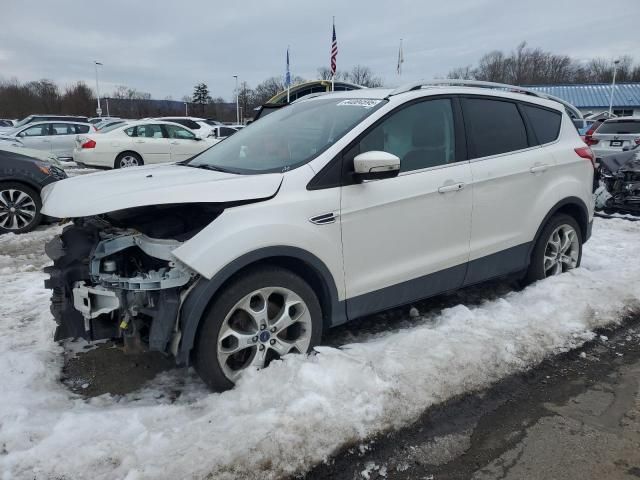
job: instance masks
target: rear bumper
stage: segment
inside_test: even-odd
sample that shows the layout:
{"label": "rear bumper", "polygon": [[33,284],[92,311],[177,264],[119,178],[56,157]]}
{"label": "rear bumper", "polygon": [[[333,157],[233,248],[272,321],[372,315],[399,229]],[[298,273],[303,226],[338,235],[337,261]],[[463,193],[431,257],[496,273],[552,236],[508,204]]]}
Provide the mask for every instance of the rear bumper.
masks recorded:
{"label": "rear bumper", "polygon": [[115,156],[112,153],[98,152],[92,149],[74,149],[73,154],[73,160],[78,163],[89,166],[105,167],[109,167],[113,168]]}

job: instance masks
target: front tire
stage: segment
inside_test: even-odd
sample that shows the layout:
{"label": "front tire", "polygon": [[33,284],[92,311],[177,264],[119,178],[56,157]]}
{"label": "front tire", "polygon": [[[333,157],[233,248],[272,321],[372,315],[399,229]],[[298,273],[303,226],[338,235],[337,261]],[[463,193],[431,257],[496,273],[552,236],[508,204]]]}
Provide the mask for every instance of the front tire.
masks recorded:
{"label": "front tire", "polygon": [[525,279],[525,285],[542,279],[560,274],[580,266],[582,252],[583,238],[581,230],[576,220],[571,216],[564,214],[555,214],[547,223],[540,235],[533,250],[529,267]]}
{"label": "front tire", "polygon": [[125,168],[144,165],[144,163],[141,156],[134,152],[124,152],[118,155],[114,163],[114,168]]}
{"label": "front tire", "polygon": [[241,276],[222,290],[204,315],[197,339],[194,354],[194,367],[205,383],[214,391],[222,391],[232,388],[244,370],[248,368],[264,368],[272,361],[288,353],[308,353],[320,341],[322,330],[322,311],[317,297],[312,289],[302,278],[287,270],[277,267],[263,267]]}
{"label": "front tire", "polygon": [[0,183],[0,233],[25,233],[30,231],[40,224],[42,219],[40,195],[33,189],[22,184],[11,182]]}

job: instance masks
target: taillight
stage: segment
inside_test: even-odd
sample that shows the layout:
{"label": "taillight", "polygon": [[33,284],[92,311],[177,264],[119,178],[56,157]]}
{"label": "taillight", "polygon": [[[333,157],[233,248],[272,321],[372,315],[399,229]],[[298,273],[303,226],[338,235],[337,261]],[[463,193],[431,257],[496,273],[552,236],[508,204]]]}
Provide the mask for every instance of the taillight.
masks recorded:
{"label": "taillight", "polygon": [[589,147],[579,147],[574,149],[574,150],[578,156],[585,159],[590,161],[593,167],[595,168],[595,157],[592,151]]}
{"label": "taillight", "polygon": [[640,137],[634,139],[634,143],[637,145],[640,145]]}
{"label": "taillight", "polygon": [[585,143],[590,146],[593,145],[597,144],[599,141],[598,139],[594,139],[591,135],[586,135],[585,138]]}
{"label": "taillight", "polygon": [[95,148],[96,144],[96,142],[92,139],[87,139],[83,144],[82,142],[81,148],[86,149]]}
{"label": "taillight", "polygon": [[92,125],[92,126],[94,130],[94,131],[98,131],[98,129],[94,126],[96,125]]}

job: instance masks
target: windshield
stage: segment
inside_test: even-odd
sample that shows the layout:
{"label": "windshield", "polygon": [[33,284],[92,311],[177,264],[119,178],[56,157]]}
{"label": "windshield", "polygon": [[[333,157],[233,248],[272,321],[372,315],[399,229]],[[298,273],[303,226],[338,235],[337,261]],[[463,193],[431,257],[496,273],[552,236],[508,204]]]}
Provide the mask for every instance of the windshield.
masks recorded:
{"label": "windshield", "polygon": [[192,159],[187,165],[195,167],[209,168],[243,174],[284,172],[307,163],[325,150],[384,103],[381,99],[353,99],[335,98],[333,99],[320,99],[292,104],[246,127]]}
{"label": "windshield", "polygon": [[598,128],[597,133],[600,134],[640,134],[640,121],[617,121],[606,121]]}
{"label": "windshield", "polygon": [[100,133],[106,133],[116,129],[116,128],[124,126],[127,123],[124,121],[119,121],[121,122],[116,122],[112,124],[107,124],[107,126],[103,127],[98,130]]}
{"label": "windshield", "polygon": [[16,128],[21,127],[25,125],[30,122],[33,117],[31,116],[27,116],[16,124],[15,127]]}

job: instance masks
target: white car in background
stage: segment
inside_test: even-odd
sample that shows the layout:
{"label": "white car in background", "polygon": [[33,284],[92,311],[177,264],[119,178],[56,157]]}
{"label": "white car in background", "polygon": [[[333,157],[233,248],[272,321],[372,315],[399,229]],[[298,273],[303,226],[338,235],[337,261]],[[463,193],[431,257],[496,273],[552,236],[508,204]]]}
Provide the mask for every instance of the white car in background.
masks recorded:
{"label": "white car in background", "polygon": [[204,139],[197,137],[195,133],[179,124],[158,120],[151,119],[129,123],[114,128],[109,131],[86,135],[80,135],[76,137],[73,158],[78,164],[110,168],[122,168],[149,164],[181,161],[191,158],[220,141],[212,137]]}
{"label": "white car in background", "polygon": [[206,138],[213,135],[213,131],[215,126],[205,119],[197,117],[158,117],[159,120],[177,123],[186,127],[191,130],[200,138]]}
{"label": "white car in background", "polygon": [[30,123],[2,134],[6,138],[14,138],[18,140],[26,147],[55,154],[59,158],[71,158],[75,143],[75,137],[79,134],[86,134],[96,130],[93,125],[86,123],[67,121],[45,121],[41,122]]}

